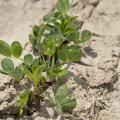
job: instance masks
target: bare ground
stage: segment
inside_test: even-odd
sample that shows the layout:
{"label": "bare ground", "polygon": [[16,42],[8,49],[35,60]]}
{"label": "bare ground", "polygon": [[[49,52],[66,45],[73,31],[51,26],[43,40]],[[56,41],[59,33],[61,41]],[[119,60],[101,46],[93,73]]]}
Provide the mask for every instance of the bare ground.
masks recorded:
{"label": "bare ground", "polygon": [[[86,55],[82,60],[85,64],[77,63],[72,63],[68,65],[69,72],[69,76],[66,82],[73,94],[77,100],[78,105],[74,110],[72,114],[66,114],[65,120],[120,120],[120,0],[73,0],[72,9],[71,7],[70,14],[78,16],[77,20],[82,24],[82,29],[87,29],[91,31],[94,35],[89,43],[83,45],[84,50]],[[53,9],[56,3],[56,0],[11,0],[0,0],[0,39],[3,39],[9,42],[13,40],[20,40],[25,47],[25,53],[30,51],[30,47],[26,44],[28,41],[28,35],[30,31],[33,24],[38,24],[42,22],[42,17],[51,10]],[[1,120],[7,119],[5,120],[21,119],[14,116],[15,115],[6,114],[10,109],[6,108],[12,104],[11,99],[15,98],[18,92],[12,85],[8,76],[0,75],[0,116]],[[55,116],[55,111],[44,103],[41,109],[37,112],[29,116],[22,117],[21,120],[25,119],[26,120],[34,119],[37,120],[55,120],[53,119],[59,120],[60,116]],[[10,112],[14,113],[15,109]]]}

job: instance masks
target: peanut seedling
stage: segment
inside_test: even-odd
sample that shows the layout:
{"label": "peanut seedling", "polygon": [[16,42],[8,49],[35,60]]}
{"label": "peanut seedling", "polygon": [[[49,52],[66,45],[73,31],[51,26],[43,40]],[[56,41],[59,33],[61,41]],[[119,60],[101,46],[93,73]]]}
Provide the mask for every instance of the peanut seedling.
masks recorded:
{"label": "peanut seedling", "polygon": [[[59,0],[56,9],[47,15],[43,17],[44,22],[40,25],[34,25],[32,31],[32,32],[29,36],[30,43],[32,44],[33,51],[37,52],[36,53],[36,57],[32,57],[34,56],[32,54],[28,54],[22,57],[21,57],[23,49],[22,48],[21,44],[17,41],[12,42],[12,44],[10,45],[4,41],[0,40],[0,54],[1,54],[6,57],[1,62],[2,69],[0,71],[3,74],[12,76],[15,80],[19,82],[25,78],[25,76],[28,80],[29,83],[31,80],[33,87],[34,85],[34,91],[31,92],[31,91],[25,88],[20,94],[16,102],[16,104],[20,109],[20,113],[23,113],[23,111],[27,104],[29,97],[29,95],[33,92],[39,97],[43,96],[44,90],[45,92],[44,86],[45,86],[47,82],[53,82],[55,85],[55,81],[68,75],[68,71],[67,69],[62,67],[64,65],[68,63],[69,62],[76,62],[80,61],[83,54],[80,44],[89,40],[92,36],[91,32],[87,30],[85,30],[81,31],[79,25],[74,21],[76,21],[76,17],[68,15],[67,13],[70,7],[70,3],[69,0]],[[58,88],[58,89],[54,97],[50,97],[52,100],[54,104],[57,111],[61,114],[62,114],[63,109],[72,109],[77,105],[76,101],[71,95],[67,86],[63,85]],[[12,60],[14,58],[22,61],[21,62],[19,66],[15,66]],[[42,90],[40,89],[42,86]]]}

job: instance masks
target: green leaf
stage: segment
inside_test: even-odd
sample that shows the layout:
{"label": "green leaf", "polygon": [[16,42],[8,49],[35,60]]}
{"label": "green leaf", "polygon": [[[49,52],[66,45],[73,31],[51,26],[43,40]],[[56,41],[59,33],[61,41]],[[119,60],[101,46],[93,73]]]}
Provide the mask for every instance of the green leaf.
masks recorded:
{"label": "green leaf", "polygon": [[67,108],[71,109],[75,108],[77,104],[75,99],[71,96],[67,96],[66,98],[61,101],[63,101],[62,106],[63,108]]}
{"label": "green leaf", "polygon": [[19,81],[23,79],[24,77],[24,73],[22,69],[22,65],[20,65],[16,67],[15,70],[15,76],[17,81]]}
{"label": "green leaf", "polygon": [[21,91],[18,98],[17,99],[15,103],[15,105],[19,107],[20,109],[20,114],[24,113],[23,112],[23,109],[26,108],[29,96],[29,92],[28,91],[24,89],[24,90]]}
{"label": "green leaf", "polygon": [[74,99],[70,93],[69,89],[68,89],[67,85],[63,85],[59,87],[55,95],[55,99],[56,107],[57,111],[61,114],[63,109],[65,108],[66,109],[72,109],[76,107],[77,103],[75,99]]}
{"label": "green leaf", "polygon": [[50,37],[47,39],[45,39],[43,44],[44,52],[45,55],[53,56],[55,51],[55,42],[54,38]]}
{"label": "green leaf", "polygon": [[8,72],[4,71],[5,70],[0,70],[1,75],[2,74],[9,75]]}
{"label": "green leaf", "polygon": [[41,79],[39,78],[41,78],[41,74],[45,69],[46,66],[44,65],[40,65],[42,66],[37,67],[34,72],[33,74],[33,78],[34,86],[37,86]]}
{"label": "green leaf", "polygon": [[23,71],[26,76],[29,80],[33,81],[33,75],[29,69],[29,68],[24,65],[23,64],[22,69]]}
{"label": "green leaf", "polygon": [[21,42],[15,41],[13,43],[12,41],[11,47],[12,53],[14,57],[19,58],[21,56],[22,52],[22,47],[20,43]]}
{"label": "green leaf", "polygon": [[36,68],[33,74],[35,77],[36,79],[39,75],[39,74],[45,70],[46,65],[40,65],[40,66]]}
{"label": "green leaf", "polygon": [[30,54],[24,56],[24,60],[25,64],[30,65],[28,66],[32,65],[33,61],[33,56]]}
{"label": "green leaf", "polygon": [[48,22],[52,22],[51,17],[53,16],[49,15],[45,15],[43,18],[44,21],[50,23]]}
{"label": "green leaf", "polygon": [[45,69],[46,66],[44,65],[39,66],[32,72],[28,69],[30,68],[27,68],[24,64],[23,69],[23,70],[28,79],[32,81],[35,87],[37,87],[37,86],[41,79],[39,79],[44,77],[42,76],[41,75],[41,74]]}
{"label": "green leaf", "polygon": [[51,38],[54,39],[54,43],[55,45],[53,46],[60,47],[64,40],[64,36],[62,32],[59,27],[55,26],[54,29],[55,30],[51,33],[53,37]]}
{"label": "green leaf", "polygon": [[39,39],[37,40],[40,41],[42,37],[43,35],[44,37],[44,33],[47,27],[46,24],[41,24],[40,27],[38,35]]}
{"label": "green leaf", "polygon": [[70,6],[70,4],[69,0],[59,0],[57,6],[57,10],[62,13],[64,14],[65,13],[69,10]]}
{"label": "green leaf", "polygon": [[38,36],[39,31],[40,27],[36,25],[34,25],[33,28],[33,32],[34,36]]}
{"label": "green leaf", "polygon": [[32,29],[33,29],[33,33],[29,35],[29,39],[32,45],[33,49],[37,50],[38,52],[38,48],[40,47],[38,47],[40,44],[41,40],[44,35],[44,33],[46,29],[46,24],[41,24],[40,26],[36,25],[34,25]]}
{"label": "green leaf", "polygon": [[14,64],[12,60],[8,58],[5,58],[1,61],[1,65],[4,71],[8,72],[9,74],[14,73]]}
{"label": "green leaf", "polygon": [[79,43],[80,42],[79,39],[79,32],[75,31],[70,33],[69,33],[66,38],[69,40],[74,42],[75,43]]}
{"label": "green leaf", "polygon": [[68,70],[67,69],[63,69],[58,72],[56,73],[58,74],[56,74],[58,78],[62,78],[67,76],[68,74]]}
{"label": "green leaf", "polygon": [[33,49],[38,49],[38,43],[36,42],[38,42],[36,37],[34,37],[31,33],[29,36],[29,40],[32,45]]}
{"label": "green leaf", "polygon": [[76,45],[66,46],[68,45],[63,45],[62,49],[58,51],[58,55],[59,59],[63,62],[75,62],[80,61],[82,55],[82,51],[80,47],[81,46]]}
{"label": "green leaf", "polygon": [[36,68],[37,66],[38,68],[39,63],[39,59],[34,59],[34,60],[32,64],[32,70],[33,72]]}
{"label": "green leaf", "polygon": [[3,56],[11,57],[12,53],[11,52],[11,47],[9,46],[10,45],[5,42],[1,40],[0,41],[0,54],[5,55]]}
{"label": "green leaf", "polygon": [[63,85],[59,87],[55,95],[55,100],[60,101],[62,100],[64,96],[65,96],[69,93],[69,89],[68,89],[67,85]]}
{"label": "green leaf", "polygon": [[90,31],[86,30],[84,30],[84,32],[83,30],[81,34],[81,38],[80,42],[84,42],[90,39],[91,39],[92,35],[92,33]]}

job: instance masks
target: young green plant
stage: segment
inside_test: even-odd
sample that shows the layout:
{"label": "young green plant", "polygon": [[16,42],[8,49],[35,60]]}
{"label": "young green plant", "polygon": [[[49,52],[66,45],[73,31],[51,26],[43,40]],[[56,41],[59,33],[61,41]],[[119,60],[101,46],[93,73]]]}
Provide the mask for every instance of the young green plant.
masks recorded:
{"label": "young green plant", "polygon": [[[23,50],[21,44],[17,41],[12,42],[12,44],[10,45],[4,41],[0,39],[0,54],[1,54],[7,58],[2,59],[1,61],[1,65],[2,69],[0,69],[0,73],[12,76],[15,80],[19,82],[26,77],[30,83],[32,82],[34,89],[32,92],[27,89],[22,91],[22,92],[18,98],[17,102],[17,106],[21,107],[20,108],[21,113],[22,113],[24,108],[27,104],[29,98],[29,94],[33,92],[39,97],[45,94],[43,94],[46,89],[44,89],[44,86],[49,82],[53,82],[55,85],[55,81],[63,78],[67,76],[68,72],[67,68],[62,67],[66,64],[70,62],[76,62],[80,61],[82,56],[83,56],[83,51],[81,45],[83,43],[91,39],[92,35],[90,31],[86,30],[81,30],[80,26],[76,23],[76,16],[71,16],[67,13],[70,7],[70,1],[68,0],[59,0],[55,9],[47,15],[43,17],[43,24],[39,25],[34,25],[32,29],[32,33],[29,36],[30,43],[32,44],[33,51],[37,54],[34,58],[32,54],[28,54],[22,57],[22,52]],[[65,85],[64,85],[59,87],[53,98],[51,98],[54,104],[57,111],[61,114],[62,114],[63,109],[68,108],[68,109],[72,109],[77,105],[76,101],[71,95],[67,86]],[[12,60],[14,58],[21,61],[20,65],[16,66],[14,64]],[[42,86],[42,90],[40,89]]]}

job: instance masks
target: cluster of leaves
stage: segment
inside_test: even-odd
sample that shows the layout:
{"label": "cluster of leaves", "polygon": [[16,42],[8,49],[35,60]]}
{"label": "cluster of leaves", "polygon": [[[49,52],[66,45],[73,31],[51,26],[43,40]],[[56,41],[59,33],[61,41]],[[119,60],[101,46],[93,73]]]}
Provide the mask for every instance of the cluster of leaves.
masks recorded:
{"label": "cluster of leaves", "polygon": [[61,86],[60,86],[54,96],[55,97],[52,97],[48,95],[48,97],[50,101],[50,102],[54,104],[57,112],[61,114],[62,114],[62,110],[68,108],[68,109],[72,109],[77,105],[76,101],[73,97],[72,95],[71,97],[71,94],[67,86],[68,85],[63,85]]}
{"label": "cluster of leaves", "polygon": [[[8,58],[3,58],[5,59],[1,60],[1,64],[2,68],[0,71],[2,74],[10,75],[11,76],[18,81],[22,80],[24,78],[24,74],[22,70],[21,64],[15,67],[13,62],[12,59]],[[18,59],[19,59],[20,55],[21,57],[22,52],[22,48],[21,44],[17,41],[14,41],[11,45],[11,46],[5,42],[1,40],[0,41],[0,54],[1,54],[7,57],[12,57],[10,58],[14,57]]]}
{"label": "cluster of leaves", "polygon": [[[62,67],[65,64],[69,62],[73,62],[80,61],[80,60],[82,56],[82,50],[80,46],[80,44],[90,39],[92,35],[88,30],[86,30],[80,31],[79,25],[75,23],[76,17],[70,16],[67,13],[70,7],[70,3],[69,0],[59,0],[56,9],[50,13],[50,14],[43,17],[44,23],[40,25],[34,25],[32,31],[32,32],[29,36],[30,43],[31,43],[34,51],[36,51],[37,55],[35,58],[32,54],[28,54],[23,57],[24,58],[21,57],[22,53],[23,50],[21,45],[18,41],[14,41],[11,45],[1,40],[0,41],[0,54],[1,54],[7,57],[1,61],[2,70],[1,68],[0,73],[12,76],[17,82],[19,82],[24,79],[25,76],[28,80],[32,81],[34,87],[34,91],[38,96],[38,97],[42,95],[44,90],[42,92],[40,89],[40,85],[44,88],[43,86],[45,85],[47,81],[52,81],[53,79],[57,80],[58,78],[62,78],[66,76],[68,73],[67,69]],[[53,98],[49,96],[49,97],[52,101],[54,104],[57,111],[61,114],[63,109],[71,109],[75,107],[77,103],[76,102],[76,101],[71,95],[67,86],[63,85],[58,88],[58,89]],[[27,103],[29,98],[30,91],[24,89],[20,94],[16,102],[16,104],[20,109],[20,113],[22,113],[25,107],[26,108],[27,107]],[[21,64],[15,67],[14,62],[13,64],[12,58],[14,58],[18,59],[22,61]]]}

